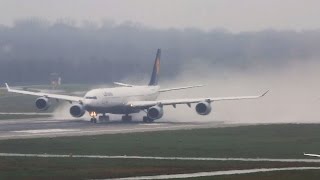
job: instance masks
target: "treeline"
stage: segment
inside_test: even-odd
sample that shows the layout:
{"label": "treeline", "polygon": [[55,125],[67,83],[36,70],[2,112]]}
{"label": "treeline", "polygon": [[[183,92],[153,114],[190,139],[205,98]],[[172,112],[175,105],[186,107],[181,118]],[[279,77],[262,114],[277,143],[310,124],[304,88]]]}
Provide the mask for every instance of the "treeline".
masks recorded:
{"label": "treeline", "polygon": [[108,22],[98,26],[93,23],[87,23],[81,26],[74,25],[73,23],[63,22],[50,23],[42,20],[33,19],[17,21],[12,27],[0,26],[0,82],[6,81],[14,83],[48,83],[50,73],[56,72],[62,75],[64,82],[83,83],[95,83],[115,81],[133,75],[140,77],[150,73],[157,47],[162,49],[162,73],[164,78],[173,76],[181,71],[181,64],[192,62],[212,65],[212,69],[234,68],[243,70],[262,66],[269,68],[284,66],[293,61],[317,60],[320,56],[320,31],[306,31],[302,32],[286,31],[279,32],[270,30],[258,32],[247,32],[235,34],[220,30],[215,30],[207,32],[196,29],[189,29],[181,30],[171,29],[163,30],[150,28],[139,25],[128,23],[118,25]]}

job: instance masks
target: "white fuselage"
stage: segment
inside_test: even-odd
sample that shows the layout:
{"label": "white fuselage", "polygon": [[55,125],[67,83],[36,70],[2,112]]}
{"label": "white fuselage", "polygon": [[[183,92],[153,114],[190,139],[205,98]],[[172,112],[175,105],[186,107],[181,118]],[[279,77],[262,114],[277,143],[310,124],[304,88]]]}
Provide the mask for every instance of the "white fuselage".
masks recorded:
{"label": "white fuselage", "polygon": [[91,112],[102,113],[121,114],[125,114],[136,113],[140,110],[131,109],[127,104],[131,101],[149,101],[156,100],[159,94],[159,86],[135,86],[131,87],[126,87],[108,88],[94,89],[86,93],[84,102],[84,106],[87,111]]}

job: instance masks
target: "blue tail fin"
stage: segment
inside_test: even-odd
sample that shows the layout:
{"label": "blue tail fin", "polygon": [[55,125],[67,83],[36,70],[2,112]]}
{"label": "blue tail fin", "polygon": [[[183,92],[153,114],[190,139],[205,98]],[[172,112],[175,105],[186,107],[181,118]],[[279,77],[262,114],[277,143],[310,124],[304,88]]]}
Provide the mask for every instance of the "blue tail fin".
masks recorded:
{"label": "blue tail fin", "polygon": [[159,49],[157,50],[157,54],[156,56],[154,65],[152,74],[149,84],[149,86],[154,86],[158,85],[159,74],[160,68],[160,63],[161,49]]}

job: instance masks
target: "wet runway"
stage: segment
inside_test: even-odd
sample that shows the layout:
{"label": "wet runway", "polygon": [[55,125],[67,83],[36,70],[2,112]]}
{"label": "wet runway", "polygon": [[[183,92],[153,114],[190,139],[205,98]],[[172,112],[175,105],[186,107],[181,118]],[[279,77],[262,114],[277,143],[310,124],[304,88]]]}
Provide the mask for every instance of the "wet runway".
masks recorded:
{"label": "wet runway", "polygon": [[45,118],[41,119],[35,119],[13,120],[0,120],[0,139],[17,139],[26,138],[49,137],[74,136],[96,135],[103,134],[108,134],[129,133],[138,132],[159,131],[168,130],[191,129],[202,128],[217,127],[221,127],[232,126],[230,125],[226,125],[221,122],[173,122],[162,120],[154,123],[148,124],[143,123],[139,121],[134,121],[129,123],[125,123],[118,121],[105,122],[101,123],[93,124],[88,121],[84,120],[78,120],[70,119],[60,120],[49,118]]}

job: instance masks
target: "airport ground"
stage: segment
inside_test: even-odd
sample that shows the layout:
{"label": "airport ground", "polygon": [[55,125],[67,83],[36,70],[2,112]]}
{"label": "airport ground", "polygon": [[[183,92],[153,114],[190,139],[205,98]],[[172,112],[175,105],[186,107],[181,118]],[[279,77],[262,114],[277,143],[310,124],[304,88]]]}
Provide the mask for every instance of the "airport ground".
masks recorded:
{"label": "airport ground", "polygon": [[[304,157],[302,153],[318,153],[320,148],[320,124],[272,124],[266,125],[225,124],[214,120],[210,122],[175,122],[169,119],[165,119],[150,125],[138,122],[128,123],[111,122],[98,124],[92,124],[85,120],[63,119],[56,119],[47,114],[34,114],[35,110],[33,106],[34,98],[30,97],[7,94],[4,90],[0,90],[1,98],[0,108],[2,112],[13,114],[0,114],[0,153],[5,153],[0,155],[0,179],[99,179],[168,174],[173,174],[250,169],[300,167],[320,167],[320,159]],[[285,179],[320,179],[320,170],[289,170],[287,171],[261,172],[246,174],[223,175],[212,177],[194,177],[190,179],[226,179],[230,180],[247,179],[260,179],[264,180]],[[165,159],[169,157],[222,158],[218,159],[197,160],[193,159],[180,160],[176,159]],[[27,157],[31,154],[38,155],[67,155],[64,157]],[[86,88],[75,86],[67,86],[67,92]],[[89,157],[93,155],[112,156],[104,158]],[[20,156],[10,156],[11,152]],[[53,111],[55,103],[49,113]],[[76,155],[85,155],[80,158]],[[229,159],[231,158],[244,158],[242,159]],[[137,158],[131,156],[142,156]]]}
{"label": "airport ground", "polygon": [[[139,159],[125,158],[133,156],[154,157],[201,157],[224,158],[261,158],[284,159],[310,159],[303,156],[303,152],[317,152],[320,146],[320,125],[312,124],[282,124],[278,125],[265,125],[211,128],[148,132],[121,133],[90,136],[20,139],[0,140],[0,153],[36,154],[47,154],[68,155],[67,157],[57,158],[1,156],[0,161],[0,179],[49,179],[53,177],[60,179],[98,179],[167,174],[174,174],[213,171],[238,170],[244,169],[263,168],[304,167],[319,167],[320,160],[312,161],[296,161],[290,162],[261,160],[257,161],[223,160],[177,160],[155,159]],[[318,179],[320,175],[320,170],[307,170],[305,171],[290,171],[257,173],[242,175],[221,176],[213,177],[217,179],[299,179],[303,177],[309,179]],[[93,155],[124,156],[124,158],[85,158],[76,157],[76,155]],[[198,179],[211,179],[209,176]]]}

